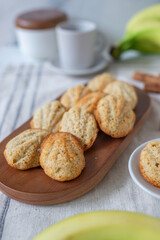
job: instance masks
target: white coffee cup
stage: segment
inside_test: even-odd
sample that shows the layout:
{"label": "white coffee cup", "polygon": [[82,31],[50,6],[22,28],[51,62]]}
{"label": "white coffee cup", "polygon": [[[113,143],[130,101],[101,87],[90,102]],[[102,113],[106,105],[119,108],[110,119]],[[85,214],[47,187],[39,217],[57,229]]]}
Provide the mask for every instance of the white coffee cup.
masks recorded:
{"label": "white coffee cup", "polygon": [[[61,67],[65,69],[70,69],[72,70],[85,69],[91,66],[95,63],[96,59],[102,52],[105,48],[106,47],[105,43],[105,39],[102,33],[98,32],[97,29],[96,24],[93,22],[85,20],[71,20],[57,25],[56,30],[57,43],[58,47],[59,57]],[[98,47],[97,40],[98,39],[100,43]]]}

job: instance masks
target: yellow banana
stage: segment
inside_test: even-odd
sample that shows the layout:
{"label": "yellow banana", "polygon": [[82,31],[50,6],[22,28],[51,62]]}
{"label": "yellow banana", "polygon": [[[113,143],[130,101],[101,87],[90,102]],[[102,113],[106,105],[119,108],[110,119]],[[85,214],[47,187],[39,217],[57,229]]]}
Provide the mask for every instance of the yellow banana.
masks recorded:
{"label": "yellow banana", "polygon": [[139,24],[146,22],[153,21],[153,20],[160,21],[160,4],[158,4],[153,6],[152,6],[142,11],[137,14],[131,19],[127,25],[126,29],[126,33],[128,34],[133,31],[134,31],[136,27],[138,27]]}
{"label": "yellow banana", "polygon": [[125,36],[116,46],[111,49],[111,54],[114,58],[118,59],[123,52],[132,49],[147,53],[160,53],[160,4],[156,5],[146,9],[139,13],[134,17],[130,20],[127,26]]}
{"label": "yellow banana", "polygon": [[128,212],[112,211],[101,211],[95,212],[87,213],[71,217],[56,224],[52,226],[33,239],[36,240],[94,240],[132,240],[159,240],[160,234],[160,220],[155,218],[140,214]]}

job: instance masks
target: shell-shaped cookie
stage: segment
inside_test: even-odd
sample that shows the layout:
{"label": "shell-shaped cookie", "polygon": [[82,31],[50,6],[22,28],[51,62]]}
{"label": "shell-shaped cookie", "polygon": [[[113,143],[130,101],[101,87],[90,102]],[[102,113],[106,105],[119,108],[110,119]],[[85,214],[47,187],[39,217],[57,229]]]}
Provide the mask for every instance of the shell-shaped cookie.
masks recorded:
{"label": "shell-shaped cookie", "polygon": [[76,137],[69,133],[56,133],[49,135],[43,142],[41,148],[40,163],[46,174],[53,179],[60,181],[68,181],[73,179],[79,176],[85,166],[85,160],[82,146],[80,142]]}
{"label": "shell-shaped cookie", "polygon": [[63,105],[68,109],[76,105],[76,104],[80,98],[81,98],[90,92],[89,88],[88,90],[84,85],[78,85],[78,86],[68,89],[62,96],[60,100]]}
{"label": "shell-shaped cookie", "polygon": [[39,158],[40,156],[40,148],[41,144],[44,139],[49,133],[48,131],[39,129],[29,129],[21,133],[9,141],[6,146],[4,153],[4,155],[8,164],[12,167],[16,168],[17,169],[24,170],[40,166]]}
{"label": "shell-shaped cookie", "polygon": [[160,187],[160,141],[150,141],[141,152],[140,157],[140,171],[145,180],[149,182],[153,185],[157,187]]}
{"label": "shell-shaped cookie", "polygon": [[32,119],[30,123],[32,129],[33,128],[45,129],[48,130],[50,132],[57,132],[59,127],[59,124],[66,110],[64,106],[58,101],[55,100],[55,101],[45,104],[42,108],[38,109],[34,114]]}
{"label": "shell-shaped cookie", "polygon": [[62,120],[60,124],[59,131],[62,132],[68,132],[76,136],[81,142],[83,146],[84,150],[86,150],[90,148],[93,144],[97,136],[98,130],[97,124],[93,114],[87,112],[82,108],[76,107],[74,107],[64,114]]}
{"label": "shell-shaped cookie", "polygon": [[126,103],[123,97],[115,97],[112,95],[107,95],[106,97],[102,98],[99,102],[97,106],[96,114],[96,118],[100,127],[102,131],[111,136],[115,138],[120,138],[126,136],[132,129],[134,125],[136,119],[135,114],[131,108]]}
{"label": "shell-shaped cookie", "polygon": [[117,80],[108,73],[104,73],[99,75],[98,75],[94,78],[88,83],[87,88],[92,91],[103,91],[106,86],[110,83],[114,81],[115,81]]}
{"label": "shell-shaped cookie", "polygon": [[92,92],[86,95],[77,102],[76,106],[84,108],[86,111],[94,114],[95,111],[98,103],[100,99],[104,97],[105,96],[107,95],[103,92],[97,91],[96,92]]}
{"label": "shell-shaped cookie", "polygon": [[104,90],[105,93],[111,94],[115,96],[123,96],[125,98],[126,102],[128,102],[131,108],[134,109],[137,103],[138,99],[136,92],[133,86],[125,82],[120,81],[117,81],[113,82],[107,85],[105,89]]}

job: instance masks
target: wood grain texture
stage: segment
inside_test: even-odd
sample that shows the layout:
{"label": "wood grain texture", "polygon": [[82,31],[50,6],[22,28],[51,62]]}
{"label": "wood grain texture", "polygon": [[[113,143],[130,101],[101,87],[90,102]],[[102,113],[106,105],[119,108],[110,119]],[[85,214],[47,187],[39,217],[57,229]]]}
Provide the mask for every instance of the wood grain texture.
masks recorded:
{"label": "wood grain texture", "polygon": [[96,186],[103,178],[121,154],[129,144],[135,135],[143,125],[147,119],[149,115],[151,107],[150,103],[150,99],[146,93],[140,89],[136,89],[138,96],[138,104],[135,109],[136,115],[136,122],[134,128],[129,135],[124,138],[118,139],[114,139],[100,131],[96,140],[93,146],[89,150],[85,152],[86,166],[81,175],[77,179],[67,182],[62,183],[62,182],[55,181],[48,177],[40,167],[38,168],[32,169],[25,171],[21,171],[10,167],[7,163],[4,157],[3,153],[6,143],[12,138],[21,132],[31,127],[29,125],[30,119],[1,142],[0,147],[0,188],[3,193],[12,198],[19,201],[30,204],[41,205],[50,205],[65,202],[79,197],[86,193]]}

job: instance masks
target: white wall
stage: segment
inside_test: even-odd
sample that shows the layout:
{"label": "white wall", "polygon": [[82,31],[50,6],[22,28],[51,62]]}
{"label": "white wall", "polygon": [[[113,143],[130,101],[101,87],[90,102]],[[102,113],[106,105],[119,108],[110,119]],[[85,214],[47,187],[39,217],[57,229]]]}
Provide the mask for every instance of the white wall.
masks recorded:
{"label": "white wall", "polygon": [[33,8],[52,7],[56,8],[61,9],[67,13],[71,17],[77,17],[86,18],[95,21],[100,29],[106,34],[107,38],[109,44],[119,40],[122,36],[124,32],[125,26],[130,17],[140,10],[146,7],[160,2],[159,0],[0,0],[0,47],[7,43],[11,43],[15,42],[14,26],[14,22],[15,16],[19,13]]}

